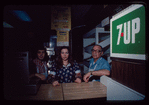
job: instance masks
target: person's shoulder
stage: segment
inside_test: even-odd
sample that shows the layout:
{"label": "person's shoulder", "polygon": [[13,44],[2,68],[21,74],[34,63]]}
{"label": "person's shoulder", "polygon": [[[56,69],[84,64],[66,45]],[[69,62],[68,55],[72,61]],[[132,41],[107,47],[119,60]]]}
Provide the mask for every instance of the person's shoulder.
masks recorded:
{"label": "person's shoulder", "polygon": [[100,61],[107,61],[102,57],[98,58],[102,60]]}
{"label": "person's shoulder", "polygon": [[101,62],[99,63],[104,62],[102,63],[107,62],[103,57],[102,57],[100,57],[97,62]]}
{"label": "person's shoulder", "polygon": [[103,57],[101,57],[101,61],[104,63],[108,63],[107,59],[106,61]]}
{"label": "person's shoulder", "polygon": [[106,61],[102,56],[101,59],[101,60]]}

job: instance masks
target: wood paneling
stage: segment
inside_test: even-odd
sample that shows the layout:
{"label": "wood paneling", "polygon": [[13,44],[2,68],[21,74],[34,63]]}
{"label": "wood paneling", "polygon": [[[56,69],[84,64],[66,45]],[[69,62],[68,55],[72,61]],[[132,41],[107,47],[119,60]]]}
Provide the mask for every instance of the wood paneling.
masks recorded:
{"label": "wood paneling", "polygon": [[113,60],[112,63],[111,78],[131,88],[134,90],[139,92],[145,95],[145,64],[138,63],[123,61],[117,61]]}

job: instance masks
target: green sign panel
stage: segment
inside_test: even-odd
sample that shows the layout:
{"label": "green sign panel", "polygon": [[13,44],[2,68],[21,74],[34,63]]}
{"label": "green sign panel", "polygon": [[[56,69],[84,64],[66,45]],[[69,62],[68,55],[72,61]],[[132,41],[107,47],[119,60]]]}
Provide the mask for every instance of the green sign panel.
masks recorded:
{"label": "green sign panel", "polygon": [[[126,57],[125,53],[126,54],[129,54],[128,59],[130,56],[130,54],[145,54],[145,7],[142,5],[136,5],[138,4],[131,6],[125,10],[118,14],[114,17],[111,20],[111,39],[111,53],[114,54],[118,54]],[[132,59],[134,57],[133,55]]]}

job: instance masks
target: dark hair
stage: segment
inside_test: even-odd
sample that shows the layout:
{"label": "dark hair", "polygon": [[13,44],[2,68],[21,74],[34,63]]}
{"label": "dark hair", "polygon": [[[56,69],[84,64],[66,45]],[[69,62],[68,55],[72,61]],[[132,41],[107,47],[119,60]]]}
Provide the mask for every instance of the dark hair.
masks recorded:
{"label": "dark hair", "polygon": [[57,60],[56,61],[58,70],[59,69],[63,67],[63,62],[61,56],[61,50],[63,49],[67,49],[69,54],[68,61],[68,63],[70,63],[72,67],[73,65],[73,61],[69,47],[65,46],[62,46],[59,51]]}
{"label": "dark hair", "polygon": [[46,51],[46,48],[42,47],[38,47],[36,50],[36,58],[38,58],[38,54],[37,56],[38,50],[44,50],[45,54],[44,59],[41,61],[45,61],[48,62],[49,58]]}

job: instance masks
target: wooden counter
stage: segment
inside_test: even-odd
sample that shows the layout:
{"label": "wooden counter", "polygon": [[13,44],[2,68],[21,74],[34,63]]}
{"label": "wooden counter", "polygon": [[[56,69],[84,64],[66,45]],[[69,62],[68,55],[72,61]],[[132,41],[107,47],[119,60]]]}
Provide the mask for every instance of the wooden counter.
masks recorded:
{"label": "wooden counter", "polygon": [[55,86],[57,87],[52,86],[52,84],[41,84],[41,85],[36,95],[24,95],[23,97],[21,96],[15,98],[15,100],[44,100],[55,101],[72,100],[84,99],[101,98],[106,98],[107,93],[107,89],[106,86],[99,82],[87,82],[89,83],[82,82],[81,84],[75,83],[60,83],[60,86]]}
{"label": "wooden counter", "polygon": [[52,100],[56,101],[63,100],[62,86],[60,83],[60,86],[55,87],[50,84],[41,84],[41,85],[36,95],[31,95],[25,98],[28,100]]}
{"label": "wooden counter", "polygon": [[87,82],[89,83],[82,82],[81,84],[75,83],[64,83],[62,84],[64,97],[64,100],[68,100],[81,99],[96,98],[101,98],[106,97],[107,90],[106,86],[99,82]]}

